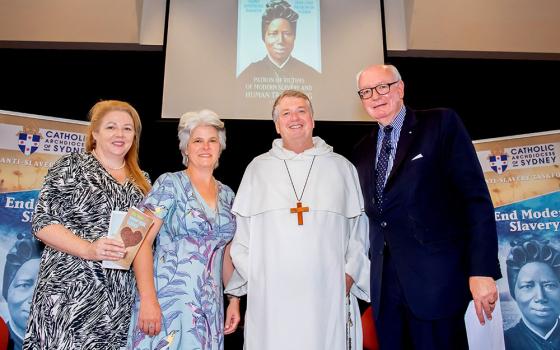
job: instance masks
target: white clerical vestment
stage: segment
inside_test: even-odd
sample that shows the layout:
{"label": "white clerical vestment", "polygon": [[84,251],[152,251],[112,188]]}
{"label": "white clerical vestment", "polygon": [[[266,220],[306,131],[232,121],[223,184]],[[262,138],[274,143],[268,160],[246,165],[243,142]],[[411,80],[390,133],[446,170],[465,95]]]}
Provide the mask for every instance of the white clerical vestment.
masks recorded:
{"label": "white clerical vestment", "polygon": [[[270,151],[255,158],[246,169],[232,209],[237,219],[237,229],[231,248],[231,255],[236,269],[226,289],[226,293],[239,296],[247,294],[247,308],[245,322],[245,350],[342,350],[348,348],[362,350],[362,335],[360,317],[356,297],[369,302],[368,222],[364,212],[363,199],[356,170],[350,162],[336,153],[321,138],[313,137],[314,147],[298,154],[283,148],[281,139],[275,140]],[[298,224],[298,213],[291,212],[300,196],[302,208],[309,208],[303,214],[303,225]],[[345,294],[345,273],[354,279],[348,304]]]}

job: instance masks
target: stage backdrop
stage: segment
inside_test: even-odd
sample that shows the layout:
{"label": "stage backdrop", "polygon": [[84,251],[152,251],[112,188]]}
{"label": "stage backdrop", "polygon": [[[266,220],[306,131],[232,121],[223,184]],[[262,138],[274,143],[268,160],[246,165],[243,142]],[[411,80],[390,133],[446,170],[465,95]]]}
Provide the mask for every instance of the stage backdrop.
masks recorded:
{"label": "stage backdrop", "polygon": [[[26,321],[29,314],[29,306],[36,280],[42,248],[41,244],[32,237],[30,222],[38,193],[48,169],[62,154],[84,151],[87,123],[83,122],[10,112],[0,110],[0,276],[2,296],[0,300],[0,317],[10,326],[11,338],[24,335]],[[16,340],[15,350],[21,349]]]}
{"label": "stage backdrop", "polygon": [[[535,350],[544,349],[537,342],[522,343],[533,335],[531,330],[546,334],[559,318],[560,312],[560,283],[557,278],[560,271],[560,255],[556,255],[556,251],[560,251],[560,130],[549,132],[475,141],[475,146],[493,200],[498,231],[499,257],[503,278],[498,281],[506,342],[506,350],[508,341],[519,344],[531,344],[531,349]],[[560,338],[560,324],[554,333],[549,336],[549,340]]]}

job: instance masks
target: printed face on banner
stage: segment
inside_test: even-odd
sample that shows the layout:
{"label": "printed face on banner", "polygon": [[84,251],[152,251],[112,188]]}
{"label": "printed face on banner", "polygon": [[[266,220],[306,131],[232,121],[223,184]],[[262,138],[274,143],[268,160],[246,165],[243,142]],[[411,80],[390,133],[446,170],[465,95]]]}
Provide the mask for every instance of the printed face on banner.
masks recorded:
{"label": "printed face on banner", "polygon": [[[560,174],[557,169],[560,164],[560,133],[556,131],[538,134],[504,137],[498,139],[475,141],[474,144],[495,209],[495,217],[498,236],[498,256],[503,277],[497,282],[500,293],[500,304],[502,313],[505,344],[518,344],[545,337],[558,322],[560,315],[560,238],[560,190]],[[535,345],[536,350],[543,348]]]}
{"label": "printed face on banner", "polygon": [[12,327],[20,334],[24,334],[25,332],[27,320],[29,316],[31,302],[33,293],[37,278],[40,262],[40,258],[32,259],[23,264],[17,271],[8,289],[7,296],[7,302],[11,320]]}
{"label": "printed face on banner", "polygon": [[31,232],[31,221],[40,187],[48,170],[60,156],[72,152],[83,152],[85,147],[85,133],[88,123],[1,111],[0,116],[0,293],[0,316],[10,327],[15,341],[20,342],[19,336],[23,337],[29,315],[31,302],[38,275],[43,245],[34,238]]}
{"label": "printed face on banner", "polygon": [[526,264],[520,269],[515,287],[515,293],[517,304],[525,320],[530,323],[529,326],[538,330],[545,334],[554,326],[560,314],[560,282],[557,276],[549,265],[541,262],[532,262]]}

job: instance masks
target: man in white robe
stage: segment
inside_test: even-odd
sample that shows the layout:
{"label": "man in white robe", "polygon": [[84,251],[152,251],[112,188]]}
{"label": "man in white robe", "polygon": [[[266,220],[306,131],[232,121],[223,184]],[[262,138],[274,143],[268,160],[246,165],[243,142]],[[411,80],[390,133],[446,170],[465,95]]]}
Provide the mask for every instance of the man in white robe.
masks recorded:
{"label": "man in white robe", "polygon": [[289,350],[362,349],[361,325],[357,299],[369,300],[368,222],[364,212],[363,199],[355,167],[318,137],[311,137],[314,125],[312,106],[306,95],[297,91],[285,91],[277,99],[273,108],[273,118],[281,139],[274,140],[271,150],[255,158],[246,169],[232,209],[237,219],[237,229],[231,248],[231,254],[236,270],[226,289],[226,293],[237,296],[247,294],[247,308],[245,322],[245,350]]}

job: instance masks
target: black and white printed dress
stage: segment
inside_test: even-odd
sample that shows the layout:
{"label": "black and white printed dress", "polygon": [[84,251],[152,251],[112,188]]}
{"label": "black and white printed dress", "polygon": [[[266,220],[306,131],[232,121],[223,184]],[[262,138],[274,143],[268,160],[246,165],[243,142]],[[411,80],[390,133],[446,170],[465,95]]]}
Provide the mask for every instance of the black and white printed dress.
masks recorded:
{"label": "black and white printed dress", "polygon": [[[46,246],[43,254],[36,288],[34,294],[23,349],[28,350],[43,349],[98,350],[117,349],[126,344],[132,304],[134,300],[135,282],[132,270],[115,270],[102,268],[99,261],[86,260]],[[49,171],[39,195],[37,206],[33,217],[32,228],[34,233],[51,224],[61,224],[81,238],[91,242],[107,235],[111,210],[125,211],[130,207],[138,204],[143,198],[143,194],[131,180],[121,185],[111,176],[90,153],[75,153],[63,157],[57,161]]]}

